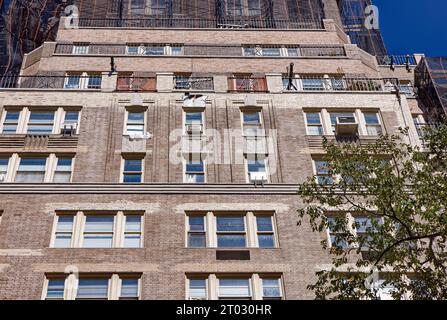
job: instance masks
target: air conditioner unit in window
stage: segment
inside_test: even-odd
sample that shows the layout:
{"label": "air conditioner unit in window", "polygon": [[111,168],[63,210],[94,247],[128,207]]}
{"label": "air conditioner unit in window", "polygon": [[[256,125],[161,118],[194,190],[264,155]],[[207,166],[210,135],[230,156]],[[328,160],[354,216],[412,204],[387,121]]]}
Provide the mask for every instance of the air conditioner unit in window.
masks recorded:
{"label": "air conditioner unit in window", "polygon": [[336,135],[357,135],[358,131],[358,124],[354,116],[345,116],[341,117],[337,117],[336,122]]}
{"label": "air conditioner unit in window", "polygon": [[189,134],[198,134],[202,133],[202,125],[200,124],[187,124],[186,127],[186,132]]}
{"label": "air conditioner unit in window", "polygon": [[61,134],[66,135],[74,135],[76,132],[77,128],[77,124],[75,123],[64,123],[60,125]]}
{"label": "air conditioner unit in window", "polygon": [[5,173],[1,173],[0,176],[0,183],[4,182],[6,179],[6,174]]}
{"label": "air conditioner unit in window", "polygon": [[253,182],[262,182],[260,183],[266,182],[268,181],[267,176],[268,175],[264,172],[250,172],[250,181]]}

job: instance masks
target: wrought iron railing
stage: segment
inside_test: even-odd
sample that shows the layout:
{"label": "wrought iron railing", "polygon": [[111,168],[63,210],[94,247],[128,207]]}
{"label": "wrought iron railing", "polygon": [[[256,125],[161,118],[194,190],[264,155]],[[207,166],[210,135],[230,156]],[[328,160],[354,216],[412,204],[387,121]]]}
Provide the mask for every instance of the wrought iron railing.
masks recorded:
{"label": "wrought iron railing", "polygon": [[28,89],[77,89],[82,90],[97,89],[101,89],[101,85],[102,79],[101,75],[88,76],[74,75],[61,76],[45,75],[37,75],[33,76],[4,76],[0,77],[0,88],[15,89],[15,88]]}
{"label": "wrought iron railing", "polygon": [[188,90],[209,91],[213,91],[214,89],[214,84],[213,77],[197,77],[183,76],[179,75],[174,77],[174,81],[173,88],[177,90]]}
{"label": "wrought iron railing", "polygon": [[388,65],[403,66],[407,65],[411,66],[415,66],[418,64],[414,55],[387,55],[385,56],[378,56],[376,57],[379,65]]}
{"label": "wrought iron railing", "polygon": [[265,77],[251,77],[236,76],[228,78],[228,91],[233,92],[267,92],[268,90],[266,79]]}
{"label": "wrought iron railing", "polygon": [[121,19],[107,19],[85,18],[79,19],[79,27],[104,28],[237,28],[260,29],[323,29],[324,27],[322,20],[310,20],[266,19],[252,18],[246,17],[239,19],[225,19],[221,20],[213,19],[183,18],[170,18],[148,17],[149,18]]}
{"label": "wrought iron railing", "polygon": [[323,57],[321,56],[333,57],[346,56],[346,53],[344,47],[340,46],[301,46],[299,47],[300,53],[300,55],[304,57]]}
{"label": "wrought iron railing", "polygon": [[398,79],[390,78],[391,79],[376,78],[328,77],[302,76],[298,78],[292,78],[290,83],[289,78],[283,77],[284,91],[379,91],[391,91],[395,89],[396,84],[398,84]]}
{"label": "wrought iron railing", "polygon": [[156,77],[149,77],[127,76],[118,76],[117,82],[117,86],[116,90],[119,91],[129,92],[130,91],[137,91],[156,92]]}

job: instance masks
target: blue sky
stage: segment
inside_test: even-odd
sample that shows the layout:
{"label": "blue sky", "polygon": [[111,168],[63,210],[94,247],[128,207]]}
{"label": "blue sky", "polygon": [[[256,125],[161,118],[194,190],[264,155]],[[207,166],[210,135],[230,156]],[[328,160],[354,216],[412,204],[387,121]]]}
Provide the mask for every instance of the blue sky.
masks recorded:
{"label": "blue sky", "polygon": [[379,9],[379,18],[380,26],[389,54],[425,53],[428,56],[447,56],[447,0],[373,0],[373,2]]}

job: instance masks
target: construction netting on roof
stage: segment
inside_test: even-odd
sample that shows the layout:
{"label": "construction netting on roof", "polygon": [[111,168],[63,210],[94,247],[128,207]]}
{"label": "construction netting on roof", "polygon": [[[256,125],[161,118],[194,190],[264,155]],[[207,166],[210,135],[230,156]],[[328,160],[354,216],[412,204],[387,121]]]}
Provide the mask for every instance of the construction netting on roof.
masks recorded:
{"label": "construction netting on roof", "polygon": [[435,58],[424,58],[415,70],[415,84],[418,89],[418,94],[427,108],[426,112],[433,117],[436,118],[447,113],[447,57],[439,57]]}
{"label": "construction netting on roof", "polygon": [[387,51],[380,29],[366,27],[365,23],[372,12],[366,8],[374,3],[370,0],[340,0],[339,3],[340,14],[346,33],[350,36],[352,43],[356,44],[361,48],[371,54],[377,56],[387,56]]}

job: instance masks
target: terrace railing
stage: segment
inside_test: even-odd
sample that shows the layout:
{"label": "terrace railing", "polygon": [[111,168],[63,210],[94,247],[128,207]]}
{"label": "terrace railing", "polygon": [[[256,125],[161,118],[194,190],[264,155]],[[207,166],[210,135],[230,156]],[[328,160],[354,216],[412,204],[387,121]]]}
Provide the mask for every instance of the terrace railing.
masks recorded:
{"label": "terrace railing", "polygon": [[76,89],[80,90],[97,89],[101,89],[101,76],[76,76],[72,75],[68,76],[38,75],[32,76],[4,76],[0,77],[0,88],[9,89],[14,89],[18,88],[23,89],[65,89],[70,90]]}
{"label": "terrace railing", "polygon": [[214,84],[213,77],[198,77],[180,76],[176,76],[174,77],[174,81],[173,88],[176,90],[187,90],[208,91],[213,91],[214,89]]}
{"label": "terrace railing", "polygon": [[117,82],[117,86],[116,90],[124,92],[135,92],[139,91],[154,92],[156,91],[156,77],[149,77],[127,76],[118,76]]}
{"label": "terrace railing", "polygon": [[233,92],[267,92],[268,90],[266,79],[265,77],[251,77],[236,76],[228,78],[228,91]]}
{"label": "terrace railing", "polygon": [[207,28],[211,29],[215,28],[248,29],[323,29],[324,27],[322,20],[303,20],[273,19],[257,19],[246,17],[239,19],[225,19],[221,20],[213,19],[181,18],[158,18],[151,17],[147,18],[123,19],[107,19],[85,18],[79,19],[79,26],[90,28]]}

